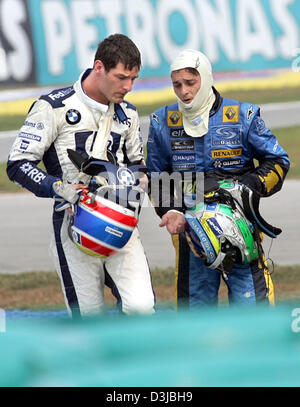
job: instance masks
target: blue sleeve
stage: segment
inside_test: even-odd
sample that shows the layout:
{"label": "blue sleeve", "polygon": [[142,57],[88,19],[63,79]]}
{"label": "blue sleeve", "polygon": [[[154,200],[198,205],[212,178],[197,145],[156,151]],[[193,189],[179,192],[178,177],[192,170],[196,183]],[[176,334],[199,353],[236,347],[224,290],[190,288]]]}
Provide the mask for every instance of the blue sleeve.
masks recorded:
{"label": "blue sleeve", "polygon": [[242,182],[258,192],[260,196],[270,196],[281,189],[285,178],[290,166],[290,161],[287,153],[279,143],[276,137],[266,125],[264,121],[260,116],[260,112],[258,110],[252,120],[248,134],[248,142],[254,158],[258,160],[258,165],[252,173],[246,175],[242,181]]}
{"label": "blue sleeve", "polygon": [[248,140],[253,150],[255,158],[260,159],[264,158],[269,159],[281,160],[282,163],[289,166],[290,162],[287,152],[285,151],[279,143],[276,137],[266,125],[264,121],[260,116],[259,111],[254,118],[251,124],[249,131]]}
{"label": "blue sleeve", "polygon": [[53,182],[57,181],[59,178],[53,176],[48,174],[44,171],[38,167],[38,161],[16,160],[18,161],[8,161],[7,166],[7,174],[10,180],[16,183],[30,191],[39,197],[53,197],[53,191],[52,186]]}

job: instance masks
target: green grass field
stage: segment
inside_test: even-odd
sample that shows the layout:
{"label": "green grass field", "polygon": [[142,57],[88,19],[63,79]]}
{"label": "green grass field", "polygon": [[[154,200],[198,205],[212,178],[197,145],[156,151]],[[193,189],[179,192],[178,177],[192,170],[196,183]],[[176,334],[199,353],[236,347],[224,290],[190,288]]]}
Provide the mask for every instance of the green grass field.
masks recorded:
{"label": "green grass field", "polygon": [[[300,100],[300,89],[296,87],[297,88],[275,89],[256,89],[244,91],[245,90],[237,91],[238,90],[223,92],[222,96],[231,98],[237,100],[246,101],[258,105],[269,103],[296,101]],[[25,116],[20,115],[10,115],[6,116],[0,116],[0,131],[13,130],[18,129],[23,124]],[[151,103],[153,104],[141,105],[136,105],[140,116],[146,116],[162,106],[162,103]],[[175,97],[165,101],[163,104],[170,104],[176,101]]]}
{"label": "green grass field", "polygon": [[[65,309],[64,301],[58,276],[54,271],[44,272],[32,272],[16,274],[1,274],[0,283],[0,308],[10,309],[37,310],[52,310]],[[276,266],[272,276],[275,287],[275,296],[277,304],[284,303],[298,303],[300,299],[300,265],[298,266]],[[152,270],[152,281],[154,289],[156,293],[157,305],[161,307],[165,306],[170,307],[174,307],[175,290],[174,286],[175,276],[175,270],[171,267],[166,269],[157,268]],[[228,305],[227,294],[227,289],[222,282],[220,292],[220,305],[224,306]],[[116,303],[108,288],[105,292],[106,301],[108,307],[112,307]]]}

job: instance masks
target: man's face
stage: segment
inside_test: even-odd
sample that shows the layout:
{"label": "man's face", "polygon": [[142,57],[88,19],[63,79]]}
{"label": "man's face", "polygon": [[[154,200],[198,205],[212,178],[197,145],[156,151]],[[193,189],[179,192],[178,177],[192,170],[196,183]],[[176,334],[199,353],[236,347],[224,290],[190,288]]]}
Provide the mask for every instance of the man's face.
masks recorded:
{"label": "man's face", "polygon": [[171,77],[173,85],[174,91],[177,96],[183,103],[187,104],[191,103],[194,98],[199,90],[201,86],[201,79],[200,74],[196,74],[192,73],[187,69],[183,69],[175,71],[171,72]]}
{"label": "man's face", "polygon": [[120,62],[115,67],[108,71],[106,71],[101,61],[96,61],[94,68],[97,73],[98,82],[97,86],[101,103],[108,104],[109,102],[120,103],[122,102],[126,94],[131,91],[134,81],[138,76],[139,71],[138,67],[134,67],[134,68],[130,70],[125,68],[124,64]]}

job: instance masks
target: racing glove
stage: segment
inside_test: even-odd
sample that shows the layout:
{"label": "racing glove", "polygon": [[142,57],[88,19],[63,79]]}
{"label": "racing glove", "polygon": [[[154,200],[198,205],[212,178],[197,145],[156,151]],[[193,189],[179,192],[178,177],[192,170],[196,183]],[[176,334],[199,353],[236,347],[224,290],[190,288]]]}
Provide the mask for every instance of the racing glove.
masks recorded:
{"label": "racing glove", "polygon": [[52,186],[53,193],[53,197],[55,201],[60,202],[55,208],[55,211],[59,212],[64,210],[71,206],[71,205],[76,203],[78,201],[81,190],[76,190],[72,185],[72,184],[65,183],[60,180],[53,183]]}
{"label": "racing glove", "polygon": [[239,181],[239,183],[246,186],[259,195],[262,195],[261,191],[262,187],[262,184],[257,175],[253,174],[245,174]]}

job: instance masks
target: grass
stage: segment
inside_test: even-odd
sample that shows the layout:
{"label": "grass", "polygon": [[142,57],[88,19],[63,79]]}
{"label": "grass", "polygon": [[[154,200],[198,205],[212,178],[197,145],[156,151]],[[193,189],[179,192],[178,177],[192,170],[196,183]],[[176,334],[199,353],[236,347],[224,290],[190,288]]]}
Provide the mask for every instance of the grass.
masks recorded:
{"label": "grass", "polygon": [[300,91],[299,86],[295,88],[267,89],[255,89],[242,91],[236,90],[234,91],[222,92],[222,96],[231,98],[237,100],[243,101],[251,103],[258,105],[272,103],[279,103],[291,101],[300,101]]}
{"label": "grass", "polygon": [[[54,310],[65,309],[64,301],[58,276],[53,270],[48,272],[32,272],[16,274],[0,274],[0,308],[6,309],[37,310]],[[298,266],[277,266],[272,276],[275,286],[276,303],[295,303],[299,302],[300,296],[300,265]],[[175,274],[174,269],[172,267],[165,269],[155,268],[152,272],[152,278],[154,289],[156,293],[157,305],[164,306],[174,306],[174,301],[175,291],[174,286]],[[227,305],[227,290],[223,282],[220,291],[220,305]],[[114,306],[115,300],[109,291],[105,289],[105,298],[109,307]]]}
{"label": "grass", "polygon": [[22,125],[24,123],[25,117],[24,115],[16,115],[10,116],[12,115],[8,115],[6,116],[0,116],[0,132],[3,131],[7,131],[19,129]]}
{"label": "grass", "polygon": [[[221,95],[232,99],[252,103],[258,105],[266,104],[271,103],[279,103],[291,101],[300,101],[300,88],[286,88],[284,89],[266,89],[240,90],[222,92]],[[150,114],[159,108],[163,105],[171,104],[176,102],[175,95],[174,97],[164,101],[164,103],[157,103],[146,105],[136,105],[140,116],[146,116]]]}
{"label": "grass", "polygon": [[[258,105],[269,103],[296,101],[300,100],[300,90],[298,87],[292,88],[287,87],[282,89],[262,89],[242,90],[238,90],[222,92],[221,96],[252,103]],[[2,131],[15,130],[20,128],[24,121],[25,117],[24,115],[8,115],[6,116],[0,116],[0,132]],[[140,116],[147,116],[159,108],[163,105],[170,104],[176,102],[176,96],[167,99],[162,102],[147,104],[141,104],[136,106]]]}
{"label": "grass", "polygon": [[286,151],[288,152],[291,163],[290,169],[287,176],[288,179],[294,178],[300,178],[300,125],[295,127],[276,129],[274,131],[279,142]]}

